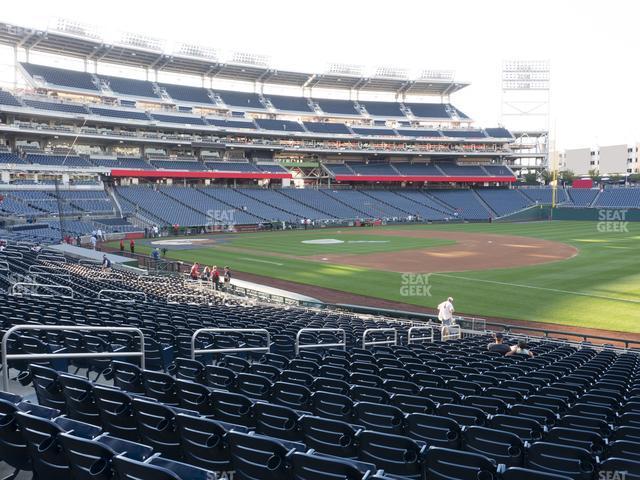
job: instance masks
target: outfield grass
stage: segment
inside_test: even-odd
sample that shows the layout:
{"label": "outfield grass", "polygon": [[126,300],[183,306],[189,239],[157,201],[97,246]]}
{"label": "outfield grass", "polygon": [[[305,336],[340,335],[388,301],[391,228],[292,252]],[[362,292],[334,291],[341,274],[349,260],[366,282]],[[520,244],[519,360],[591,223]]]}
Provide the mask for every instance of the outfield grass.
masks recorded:
{"label": "outfield grass", "polygon": [[[627,233],[599,232],[596,223],[567,221],[523,224],[481,224],[384,227],[397,230],[424,229],[528,236],[567,243],[579,248],[579,254],[571,259],[535,266],[454,273],[432,274],[429,278],[431,296],[403,296],[403,274],[290,258],[282,254],[303,256],[336,252],[333,247],[353,250],[338,253],[367,253],[417,248],[414,242],[421,248],[437,245],[425,243],[426,239],[387,236],[382,239],[399,240],[388,243],[366,243],[327,245],[311,245],[299,243],[306,238],[341,238],[336,230],[318,231],[279,232],[236,235],[229,243],[186,250],[169,251],[169,257],[189,262],[198,261],[209,264],[230,265],[235,270],[423,306],[435,307],[445,296],[454,295],[457,311],[465,313],[640,333],[640,224],[630,223]],[[375,233],[363,233],[361,239],[375,239]],[[149,251],[149,247],[139,243],[138,250],[143,253]],[[361,234],[343,235],[355,241]],[[241,252],[231,250],[242,247]]]}

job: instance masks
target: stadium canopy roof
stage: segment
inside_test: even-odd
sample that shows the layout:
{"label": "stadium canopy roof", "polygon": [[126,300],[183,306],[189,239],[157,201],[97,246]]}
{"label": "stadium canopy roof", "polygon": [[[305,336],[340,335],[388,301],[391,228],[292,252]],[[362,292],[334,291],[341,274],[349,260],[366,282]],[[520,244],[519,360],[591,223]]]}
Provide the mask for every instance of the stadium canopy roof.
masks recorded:
{"label": "stadium canopy roof", "polygon": [[465,82],[454,81],[452,76],[448,78],[435,75],[422,75],[414,80],[405,75],[389,75],[377,72],[370,76],[333,72],[318,74],[275,69],[262,62],[223,62],[218,59],[214,51],[203,47],[182,45],[178,52],[168,53],[161,41],[134,35],[126,35],[118,42],[109,43],[97,35],[83,28],[49,29],[33,29],[0,22],[0,43],[10,46],[93,61],[97,61],[155,70],[240,81],[313,88],[319,88],[417,95],[449,95],[469,85]]}

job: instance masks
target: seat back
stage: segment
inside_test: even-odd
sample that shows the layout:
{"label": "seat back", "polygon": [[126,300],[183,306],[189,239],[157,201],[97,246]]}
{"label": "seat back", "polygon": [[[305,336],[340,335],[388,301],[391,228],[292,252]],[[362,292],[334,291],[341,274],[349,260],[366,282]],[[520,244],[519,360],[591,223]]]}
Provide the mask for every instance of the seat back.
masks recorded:
{"label": "seat back", "polygon": [[499,430],[476,426],[470,426],[463,431],[463,448],[467,451],[481,454],[493,460],[499,464],[503,464],[509,467],[523,465],[525,449],[522,441],[515,434]]}
{"label": "seat back", "polygon": [[214,471],[228,471],[232,470],[231,458],[228,446],[227,430],[223,424],[214,420],[182,414],[178,414],[175,419],[178,432],[178,436],[182,453],[182,457],[186,463]]}
{"label": "seat back", "polygon": [[301,427],[304,441],[307,446],[321,453],[346,458],[357,458],[357,443],[356,436],[359,429],[348,423],[341,421],[314,416],[304,415],[298,420]]}
{"label": "seat back", "polygon": [[66,401],[68,414],[70,418],[99,426],[101,425],[101,421],[98,409],[93,396],[93,387],[92,383],[85,379],[77,376],[66,374],[60,374],[58,378]]}
{"label": "seat back", "polygon": [[157,452],[168,458],[176,460],[181,460],[181,455],[180,444],[175,424],[175,414],[172,409],[163,404],[138,398],[134,398],[132,405],[133,409],[133,414],[142,443],[150,446]]}
{"label": "seat back", "polygon": [[[290,449],[281,442],[272,438],[260,435],[252,435],[233,431],[228,434],[231,455],[236,474],[241,478],[248,480],[281,480],[288,477],[288,466],[287,459]],[[304,444],[299,449],[304,451]]]}
{"label": "seat back", "polygon": [[132,411],[132,397],[125,392],[112,388],[99,385],[93,385],[93,395],[103,429],[116,437],[138,442],[139,438],[135,421]]}
{"label": "seat back", "polygon": [[412,413],[407,416],[405,422],[406,422],[405,433],[411,438],[423,441],[430,445],[448,448],[457,449],[461,447],[461,428],[457,422],[451,418],[426,414]]}
{"label": "seat back", "polygon": [[577,480],[592,480],[596,471],[596,463],[590,452],[581,448],[559,444],[544,442],[537,442],[532,444],[527,453],[525,467],[550,473],[565,475]]}
{"label": "seat back", "polygon": [[361,431],[358,436],[358,459],[364,462],[371,463],[389,474],[418,479],[422,478],[426,448],[423,443],[406,437],[370,431]]}

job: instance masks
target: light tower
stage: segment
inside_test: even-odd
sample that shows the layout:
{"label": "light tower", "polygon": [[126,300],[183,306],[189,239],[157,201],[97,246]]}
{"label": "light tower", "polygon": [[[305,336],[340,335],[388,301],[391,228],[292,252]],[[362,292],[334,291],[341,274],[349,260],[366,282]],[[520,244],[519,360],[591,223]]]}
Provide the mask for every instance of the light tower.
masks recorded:
{"label": "light tower", "polygon": [[513,151],[512,160],[514,169],[538,171],[549,167],[550,94],[550,62],[546,60],[507,60],[503,62],[501,82],[502,87],[501,118],[502,124],[514,134],[515,139],[511,146]]}

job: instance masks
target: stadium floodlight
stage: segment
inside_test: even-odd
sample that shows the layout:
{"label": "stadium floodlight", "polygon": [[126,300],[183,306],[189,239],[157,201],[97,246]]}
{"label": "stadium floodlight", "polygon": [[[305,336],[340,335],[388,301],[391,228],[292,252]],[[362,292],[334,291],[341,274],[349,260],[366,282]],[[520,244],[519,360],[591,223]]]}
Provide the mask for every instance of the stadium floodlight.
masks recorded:
{"label": "stadium floodlight", "polygon": [[213,48],[201,46],[190,44],[182,43],[175,51],[176,54],[194,57],[204,58],[209,60],[218,61],[218,52]]}
{"label": "stadium floodlight", "polygon": [[97,28],[88,24],[62,18],[58,18],[55,23],[55,25],[52,29],[56,30],[56,31],[73,35],[93,39],[100,39],[100,36],[96,32]]}
{"label": "stadium floodlight", "polygon": [[426,81],[430,80],[437,81],[449,81],[447,82],[453,81],[454,77],[454,70],[424,70],[418,75],[418,80]]}
{"label": "stadium floodlight", "polygon": [[343,75],[356,76],[360,77],[363,76],[364,67],[360,65],[350,64],[335,63],[329,65],[326,73],[336,75]]}
{"label": "stadium floodlight", "polygon": [[404,68],[384,66],[380,66],[375,69],[374,76],[377,77],[399,79],[405,80],[409,78],[408,69]]}
{"label": "stadium floodlight", "polygon": [[126,32],[122,34],[121,41],[122,44],[145,49],[157,51],[163,51],[163,43],[161,40],[151,37],[138,34]]}
{"label": "stadium floodlight", "polygon": [[502,72],[502,90],[548,90],[550,86],[550,62],[547,60],[509,60],[504,62]]}
{"label": "stadium floodlight", "polygon": [[262,67],[267,67],[270,62],[270,58],[266,55],[257,54],[242,52],[234,52],[232,56],[232,63],[234,63],[251,66]]}

